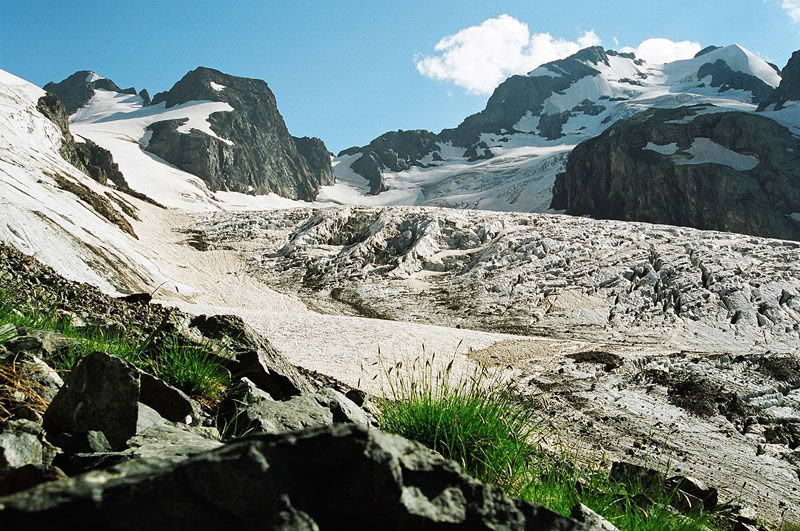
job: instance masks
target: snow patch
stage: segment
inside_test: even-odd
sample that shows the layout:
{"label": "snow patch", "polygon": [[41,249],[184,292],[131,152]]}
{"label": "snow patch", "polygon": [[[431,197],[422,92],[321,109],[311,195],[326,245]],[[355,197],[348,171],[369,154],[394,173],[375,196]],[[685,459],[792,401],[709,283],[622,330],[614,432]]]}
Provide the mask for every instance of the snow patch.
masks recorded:
{"label": "snow patch", "polygon": [[98,75],[96,72],[92,71],[86,76],[85,81],[86,83],[90,83],[98,80],[105,79],[107,79],[105,77]]}
{"label": "snow patch", "polygon": [[218,92],[220,92],[226,88],[228,88],[226,86],[210,81],[209,84],[212,89]]}
{"label": "snow patch", "polygon": [[653,151],[659,153],[663,155],[673,155],[678,151],[678,147],[677,143],[674,143],[663,145],[654,144],[653,142],[649,142],[643,149]]}
{"label": "snow patch", "polygon": [[[756,157],[749,155],[744,155],[731,150],[719,144],[708,138],[696,138],[688,149],[683,152],[672,157],[673,161],[677,164],[682,165],[692,165],[708,163],[713,163],[726,165],[740,171],[748,171],[753,169],[759,164],[760,160]],[[689,154],[692,158],[686,158],[683,153]]]}
{"label": "snow patch", "polygon": [[527,111],[519,120],[513,127],[515,130],[523,132],[533,132],[537,131],[539,124],[540,120],[540,116],[533,116],[531,111]]}

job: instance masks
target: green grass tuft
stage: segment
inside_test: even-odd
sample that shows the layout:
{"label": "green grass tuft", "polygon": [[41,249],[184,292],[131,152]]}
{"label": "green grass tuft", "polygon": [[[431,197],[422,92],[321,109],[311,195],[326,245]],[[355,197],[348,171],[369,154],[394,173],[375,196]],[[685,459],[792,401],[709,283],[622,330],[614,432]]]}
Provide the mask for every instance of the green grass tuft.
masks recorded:
{"label": "green grass tuft", "polygon": [[381,429],[418,441],[462,465],[464,471],[482,481],[499,486],[512,496],[543,505],[567,516],[575,505],[582,503],[601,515],[622,530],[703,530],[726,529],[716,523],[714,517],[699,510],[684,516],[671,508],[669,503],[675,493],[648,485],[613,480],[604,468],[578,465],[578,458],[565,451],[554,453],[543,450],[538,438],[546,435],[534,407],[516,399],[503,382],[480,370],[466,376],[452,374],[453,361],[436,369],[435,358],[423,362],[418,359],[406,366],[401,362],[384,370],[384,398],[379,403]]}
{"label": "green grass tuft", "polygon": [[394,366],[388,373],[390,384],[387,400],[382,401],[380,422],[382,429],[418,441],[460,464],[470,475],[512,491],[519,490],[518,479],[532,457],[534,448],[527,442],[533,434],[533,417],[529,409],[514,401],[510,394],[486,391],[494,386],[484,371],[477,371],[453,385],[452,363],[439,370],[434,369],[433,363],[427,362],[417,367],[413,365],[408,369],[419,378],[397,376],[404,373],[402,363]]}
{"label": "green grass tuft", "polygon": [[152,364],[152,371],[159,377],[190,395],[202,397],[209,401],[214,401],[220,398],[228,385],[230,376],[220,363],[221,347],[210,342],[199,345],[185,345],[181,343],[179,336],[173,335],[160,344],[156,350],[157,354]]}

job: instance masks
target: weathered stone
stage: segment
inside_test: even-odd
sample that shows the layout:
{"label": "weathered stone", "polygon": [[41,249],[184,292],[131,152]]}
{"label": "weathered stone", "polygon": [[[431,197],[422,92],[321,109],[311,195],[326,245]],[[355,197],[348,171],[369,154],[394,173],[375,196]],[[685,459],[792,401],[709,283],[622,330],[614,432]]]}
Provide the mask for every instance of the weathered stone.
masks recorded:
{"label": "weathered stone", "polygon": [[613,525],[600,515],[582,503],[580,503],[572,508],[570,516],[577,521],[585,524],[594,530],[601,531],[618,531],[617,527]]}
{"label": "weathered stone", "polygon": [[176,388],[171,386],[159,378],[141,371],[140,376],[140,392],[139,401],[149,406],[158,412],[161,416],[170,421],[191,424],[197,422],[202,416],[202,409],[200,405],[183,392]]}
{"label": "weathered stone", "polygon": [[231,340],[237,361],[231,366],[234,377],[247,378],[277,401],[314,390],[311,383],[292,365],[263,338],[239,317],[230,315],[202,315],[193,319],[190,324],[207,337],[220,340],[225,339]]}
{"label": "weathered stone", "polygon": [[246,387],[241,401],[242,405],[237,412],[238,420],[246,422],[248,428],[258,432],[275,433],[281,433],[301,430],[306,428],[323,426],[333,424],[334,420],[332,411],[320,404],[315,395],[306,395],[296,396],[284,401],[273,400],[269,395],[259,389],[251,382],[247,378],[243,378],[240,383]]}
{"label": "weathered stone", "polygon": [[52,451],[50,445],[42,440],[42,426],[27,420],[10,420],[0,424],[0,475],[14,469],[30,464],[42,466],[49,463],[49,459],[52,459]]}
{"label": "weathered stone", "polygon": [[56,481],[67,478],[63,471],[56,467],[37,464],[27,464],[23,466],[9,471],[4,475],[0,475],[0,496],[4,496],[29,489],[37,485],[48,482]]}
{"label": "weathered stone", "polygon": [[64,351],[70,344],[70,340],[59,333],[42,330],[32,330],[26,334],[18,336],[4,344],[7,350],[15,354],[25,354],[43,359],[50,359]]}
{"label": "weathered stone", "polygon": [[17,373],[23,376],[33,387],[35,391],[44,401],[49,402],[53,399],[64,382],[57,372],[45,363],[44,361],[34,354],[22,352],[14,356],[14,362]]}
{"label": "weathered stone", "polygon": [[[499,488],[484,485],[462,473],[457,465],[412,441],[351,425],[342,425],[280,436],[260,435],[175,463],[152,460],[138,460],[121,464],[109,472],[94,472],[0,499],[0,517],[7,526],[33,526],[57,520],[61,526],[77,525],[115,530],[162,528],[191,531],[201,528],[223,528],[233,525],[242,531],[260,529],[336,529],[346,522],[349,529],[440,529],[444,528],[572,531],[588,527],[544,508],[508,498]],[[92,511],[85,510],[87,498],[92,500]]]}
{"label": "weathered stone", "polygon": [[140,387],[140,372],[130,364],[118,358],[99,352],[95,352],[81,359],[72,370],[68,379],[51,403],[45,413],[45,429],[51,434],[70,433],[89,431],[102,431],[114,448],[123,448],[127,440],[136,433]]}
{"label": "weathered stone", "polygon": [[709,486],[696,478],[683,476],[675,476],[668,479],[666,484],[669,489],[676,489],[700,501],[706,510],[712,511],[717,508],[719,498],[717,489]]}
{"label": "weathered stone", "polygon": [[70,455],[80,453],[93,453],[110,452],[112,449],[110,444],[104,434],[99,431],[86,431],[74,433],[64,433],[51,436],[52,442],[62,450],[65,455]]}

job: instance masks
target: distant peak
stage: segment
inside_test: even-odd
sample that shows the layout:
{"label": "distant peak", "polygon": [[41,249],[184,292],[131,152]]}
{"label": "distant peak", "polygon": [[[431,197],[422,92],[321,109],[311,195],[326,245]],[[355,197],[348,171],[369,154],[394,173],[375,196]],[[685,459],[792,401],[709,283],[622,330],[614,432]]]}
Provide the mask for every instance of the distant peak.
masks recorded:
{"label": "distant peak", "polygon": [[721,48],[720,46],[711,45],[704,48],[695,54],[694,58],[696,58],[706,54],[712,52]]}

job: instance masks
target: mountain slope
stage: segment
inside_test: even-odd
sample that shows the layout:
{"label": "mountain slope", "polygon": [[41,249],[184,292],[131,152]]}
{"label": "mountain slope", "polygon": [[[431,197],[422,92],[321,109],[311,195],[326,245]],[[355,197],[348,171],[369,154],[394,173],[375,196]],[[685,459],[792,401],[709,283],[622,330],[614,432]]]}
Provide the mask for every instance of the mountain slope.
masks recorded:
{"label": "mountain slope", "polygon": [[234,192],[268,196],[255,201],[233,196],[233,204],[259,203],[263,206],[274,204],[277,196],[312,201],[322,184],[331,184],[333,180],[327,149],[319,139],[307,141],[290,136],[276,105],[274,96],[264,81],[227,75],[215,70],[201,67],[190,72],[167,92],[157,94],[152,101],[132,89],[121,90],[112,82],[93,73],[79,72],[58,84],[52,83],[46,86],[71,104],[71,129],[79,136],[93,141],[111,151],[134,189],[150,196],[168,206],[196,210],[224,208],[227,193]]}
{"label": "mountain slope", "polygon": [[[597,137],[613,124],[649,108],[673,108],[709,105],[707,112],[753,112],[771,98],[782,81],[780,73],[762,59],[738,45],[706,48],[694,58],[661,65],[649,64],[631,54],[595,47],[584,49],[570,57],[540,66],[524,76],[512,76],[496,88],[483,111],[465,119],[458,127],[436,134],[426,131],[402,131],[387,133],[365,146],[346,149],[334,161],[337,184],[323,191],[321,199],[365,205],[411,204],[518,211],[549,211],[556,175],[565,170],[570,151],[581,142]],[[800,121],[786,114],[768,117],[788,126],[787,122]]]}
{"label": "mountain slope", "polygon": [[[131,224],[136,215],[136,200],[115,187],[103,186],[83,173],[63,158],[62,147],[72,141],[59,127],[39,110],[47,94],[41,89],[4,71],[0,71],[0,205],[0,240],[13,246],[49,265],[70,279],[90,283],[112,293],[136,291],[146,286],[157,285],[167,280],[139,250]],[[173,284],[164,289],[175,289]]]}

